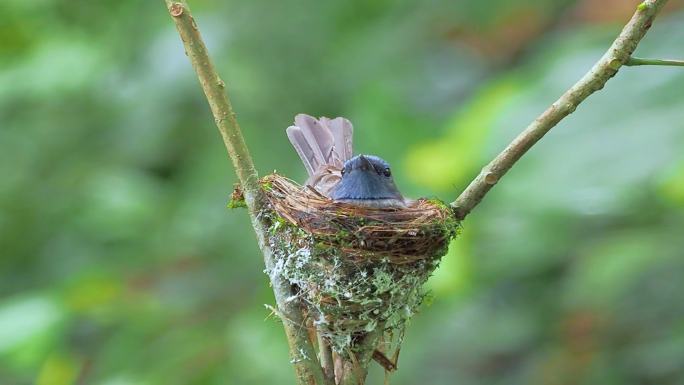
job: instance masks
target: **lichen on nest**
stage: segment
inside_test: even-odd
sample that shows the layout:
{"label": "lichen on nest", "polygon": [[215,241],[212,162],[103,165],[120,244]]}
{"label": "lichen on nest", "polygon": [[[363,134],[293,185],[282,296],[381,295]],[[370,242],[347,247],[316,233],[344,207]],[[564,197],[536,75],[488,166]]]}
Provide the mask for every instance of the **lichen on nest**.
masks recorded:
{"label": "lichen on nest", "polygon": [[417,310],[424,298],[423,284],[438,265],[441,257],[446,253],[449,242],[457,234],[459,227],[449,206],[439,201],[418,199],[404,209],[385,209],[361,207],[333,201],[309,188],[303,188],[287,178],[274,174],[261,179],[267,202],[267,209],[261,215],[269,225],[269,242],[276,258],[275,266],[267,273],[281,275],[295,286],[318,331],[327,338],[334,350],[341,354],[347,354],[349,348],[354,349],[356,341],[379,327],[389,331],[400,329]]}

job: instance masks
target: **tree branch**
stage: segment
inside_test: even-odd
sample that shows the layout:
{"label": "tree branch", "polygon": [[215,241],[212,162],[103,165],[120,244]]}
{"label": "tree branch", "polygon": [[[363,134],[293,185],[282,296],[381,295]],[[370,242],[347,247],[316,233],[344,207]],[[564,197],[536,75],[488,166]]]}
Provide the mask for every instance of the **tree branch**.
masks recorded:
{"label": "tree branch", "polygon": [[684,60],[657,59],[638,58],[634,57],[630,57],[630,59],[623,65],[628,66],[639,66],[646,65],[667,66],[684,66]]}
{"label": "tree branch", "polygon": [[[272,272],[275,260],[267,239],[266,224],[260,219],[259,214],[265,206],[258,180],[258,176],[225,90],[225,84],[217,74],[196,24],[185,1],[180,2],[165,0],[168,10],[172,17],[185,47],[185,51],[191,62],[208,101],[217,126],[220,132],[240,182],[253,227],[256,234],[259,246],[263,254],[267,271]],[[289,283],[277,274],[269,274],[279,314],[282,319],[290,348],[290,354],[295,367],[299,384],[305,385],[324,384],[322,370],[316,357],[316,352],[308,336],[300,303],[293,294]]]}
{"label": "tree branch", "polygon": [[552,128],[568,115],[572,113],[580,103],[593,93],[603,88],[606,82],[617,73],[621,66],[626,65],[639,42],[644,36],[650,27],[657,13],[668,0],[646,0],[637,7],[636,12],[605,54],[584,76],[538,117],[499,154],[488,164],[451,205],[454,209],[456,218],[462,220],[479,204],[485,195],[522,156]]}

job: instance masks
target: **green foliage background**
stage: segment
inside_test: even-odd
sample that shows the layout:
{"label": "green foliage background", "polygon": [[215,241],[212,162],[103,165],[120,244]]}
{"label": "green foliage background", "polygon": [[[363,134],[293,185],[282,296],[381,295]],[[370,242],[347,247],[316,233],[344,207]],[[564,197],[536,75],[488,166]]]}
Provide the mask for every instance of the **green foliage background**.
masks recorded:
{"label": "green foliage background", "polygon": [[[273,301],[245,211],[224,209],[235,178],[205,101],[162,1],[103,1],[13,0],[3,2],[0,40],[0,385],[294,384],[281,326],[262,305]],[[474,213],[429,284],[433,300],[411,323],[392,384],[682,384],[684,375],[684,71],[678,68],[626,68],[539,144],[503,180]],[[381,155],[393,164],[398,184],[407,195],[453,199],[487,160],[590,67],[606,48],[638,3],[627,0],[451,1],[236,1],[197,0],[190,3],[228,88],[257,165],[264,174],[274,169],[301,181],[305,174],[283,132],[296,113],[348,117],[356,124],[356,151]],[[674,1],[637,50],[640,57],[683,57],[684,25],[680,2]],[[382,373],[375,369],[368,383],[382,383]]]}

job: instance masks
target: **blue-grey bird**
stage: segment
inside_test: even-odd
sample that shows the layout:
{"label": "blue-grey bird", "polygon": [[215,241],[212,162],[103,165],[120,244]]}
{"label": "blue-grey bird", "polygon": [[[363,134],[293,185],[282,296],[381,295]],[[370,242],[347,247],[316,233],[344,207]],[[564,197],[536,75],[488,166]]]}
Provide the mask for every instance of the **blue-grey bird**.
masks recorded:
{"label": "blue-grey bird", "polygon": [[322,194],[336,201],[370,207],[389,208],[406,208],[407,201],[398,190],[394,182],[389,164],[381,158],[371,155],[361,155],[353,156],[352,147],[353,126],[349,120],[341,117],[330,119],[323,117],[318,119],[305,114],[297,114],[293,126],[286,128],[287,136],[304,164],[309,176],[305,184],[314,188]]}

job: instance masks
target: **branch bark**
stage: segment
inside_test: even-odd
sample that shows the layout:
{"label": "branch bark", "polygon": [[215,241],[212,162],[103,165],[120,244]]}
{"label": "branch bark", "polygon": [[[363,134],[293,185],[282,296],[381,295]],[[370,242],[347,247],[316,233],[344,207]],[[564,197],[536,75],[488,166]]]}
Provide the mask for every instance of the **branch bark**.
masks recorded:
{"label": "branch bark", "polygon": [[[272,272],[274,267],[275,259],[267,239],[266,224],[260,219],[259,214],[265,206],[258,180],[258,176],[231,105],[225,90],[225,84],[221,79],[215,69],[196,24],[185,1],[177,1],[165,0],[168,10],[172,17],[182,40],[185,50],[197,75],[239,180],[259,246],[262,252],[267,271]],[[279,315],[283,322],[290,349],[290,353],[300,385],[324,384],[323,372],[317,359],[315,350],[308,336],[300,303],[293,294],[289,283],[277,274],[269,274],[274,293]]]}
{"label": "branch bark", "polygon": [[584,76],[538,117],[499,154],[488,164],[451,205],[457,219],[462,220],[479,204],[485,195],[527,151],[564,118],[573,112],[580,103],[593,93],[603,88],[607,81],[617,73],[620,67],[629,63],[633,52],[650,27],[656,15],[668,0],[646,0],[637,7],[636,12],[605,54]]}

